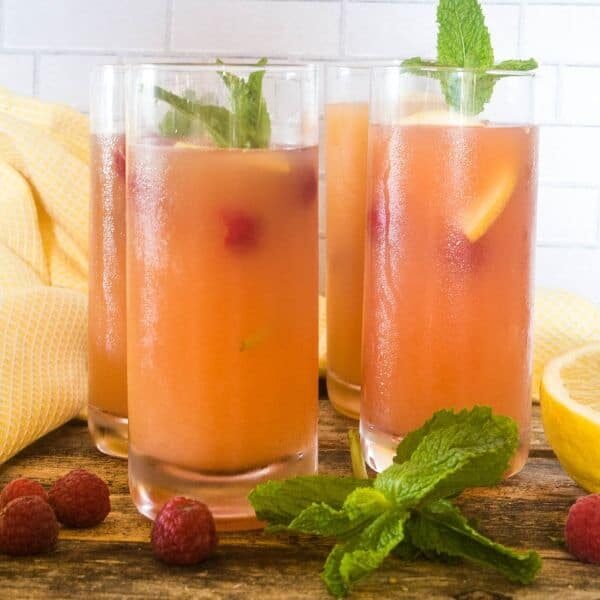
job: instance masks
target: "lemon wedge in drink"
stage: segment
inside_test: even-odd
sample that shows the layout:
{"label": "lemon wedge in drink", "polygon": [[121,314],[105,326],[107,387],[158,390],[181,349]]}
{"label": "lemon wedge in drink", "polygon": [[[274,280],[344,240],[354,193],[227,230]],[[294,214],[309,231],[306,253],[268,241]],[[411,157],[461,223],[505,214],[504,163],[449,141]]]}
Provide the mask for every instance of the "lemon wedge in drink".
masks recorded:
{"label": "lemon wedge in drink", "polygon": [[493,176],[489,177],[475,190],[472,198],[461,217],[461,229],[471,242],[475,242],[483,236],[502,213],[511,197],[517,182],[518,174],[518,164],[512,160],[500,165],[494,171]]}
{"label": "lemon wedge in drink", "polygon": [[600,492],[600,343],[593,343],[568,352],[550,361],[544,370],[540,396],[545,434],[550,444],[567,474],[583,488],[590,492]]}

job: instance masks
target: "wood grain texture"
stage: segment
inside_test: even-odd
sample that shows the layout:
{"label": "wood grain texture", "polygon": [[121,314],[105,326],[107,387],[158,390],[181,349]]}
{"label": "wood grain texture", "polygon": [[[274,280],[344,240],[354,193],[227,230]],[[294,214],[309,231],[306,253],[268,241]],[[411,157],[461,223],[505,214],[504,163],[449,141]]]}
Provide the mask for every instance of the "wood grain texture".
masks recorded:
{"label": "wood grain texture", "polygon": [[[321,540],[266,536],[261,532],[221,534],[219,551],[215,557],[198,567],[188,568],[165,567],[152,558],[149,545],[150,522],[137,513],[128,495],[126,463],[100,455],[93,447],[84,424],[73,421],[38,441],[0,468],[0,485],[17,476],[31,477],[47,485],[72,468],[81,467],[89,469],[106,479],[111,489],[113,510],[103,525],[90,530],[61,530],[58,549],[52,555],[20,559],[0,558],[0,599],[91,598],[197,598],[201,599],[328,598],[318,575],[331,544]],[[529,462],[521,473],[497,488],[471,490],[460,497],[459,502],[466,514],[477,522],[481,530],[498,541],[512,546],[537,549],[545,559],[542,574],[533,585],[526,587],[512,585],[493,572],[465,564],[451,565],[435,564],[419,560],[408,564],[390,558],[380,570],[357,587],[352,598],[450,598],[465,600],[550,598],[559,594],[566,598],[600,599],[600,567],[578,563],[550,538],[561,536],[567,510],[574,500],[584,493],[564,474],[543,436],[538,407],[534,407],[532,446]],[[350,473],[350,462],[346,439],[347,430],[356,423],[335,413],[324,399],[321,408],[320,439],[321,472],[343,474]]]}

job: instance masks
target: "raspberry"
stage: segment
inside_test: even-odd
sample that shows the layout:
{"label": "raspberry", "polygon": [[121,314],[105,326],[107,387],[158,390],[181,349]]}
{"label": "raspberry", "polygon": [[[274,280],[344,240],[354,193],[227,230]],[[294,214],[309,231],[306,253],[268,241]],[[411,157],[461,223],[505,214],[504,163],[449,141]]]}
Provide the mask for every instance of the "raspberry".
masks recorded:
{"label": "raspberry", "polygon": [[252,215],[240,210],[231,210],[227,211],[222,211],[221,216],[226,229],[225,238],[225,246],[233,249],[242,251],[256,246],[258,242],[260,229],[258,220]]}
{"label": "raspberry", "polygon": [[26,496],[40,496],[44,501],[48,502],[48,496],[44,488],[38,482],[25,478],[18,478],[11,481],[5,486],[0,494],[0,510],[2,510],[8,503],[16,498]]}
{"label": "raspberry", "polygon": [[124,142],[120,142],[115,148],[113,152],[113,169],[116,175],[120,178],[124,180],[126,175],[126,152]]}
{"label": "raspberry", "polygon": [[75,469],[55,482],[49,492],[49,503],[53,508],[59,521],[68,527],[81,528],[92,527],[102,522],[111,510],[108,485],[96,475],[82,469]]}
{"label": "raspberry", "polygon": [[600,494],[592,494],[578,499],[571,507],[569,511],[565,528],[565,539],[568,550],[579,560],[592,563],[600,564]]}
{"label": "raspberry", "polygon": [[216,529],[213,515],[205,504],[197,501],[182,497],[175,497],[167,502],[160,511],[152,527],[151,538],[153,552],[156,558],[168,564],[181,565],[189,565],[198,563],[209,557],[215,550],[217,543]]}
{"label": "raspberry", "polygon": [[318,195],[318,178],[315,169],[311,166],[309,169],[301,173],[299,182],[300,192],[300,196],[303,204],[308,205],[314,203]]}
{"label": "raspberry", "polygon": [[59,527],[55,514],[49,504],[38,495],[17,497],[8,503],[0,513],[0,552],[14,556],[20,556],[44,553],[53,549],[57,542]]}

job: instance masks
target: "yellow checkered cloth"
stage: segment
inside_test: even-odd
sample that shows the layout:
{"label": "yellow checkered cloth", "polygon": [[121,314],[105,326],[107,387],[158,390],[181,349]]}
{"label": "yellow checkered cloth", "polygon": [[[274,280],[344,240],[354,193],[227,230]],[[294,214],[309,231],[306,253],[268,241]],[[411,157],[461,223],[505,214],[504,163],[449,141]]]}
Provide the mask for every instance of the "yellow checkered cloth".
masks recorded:
{"label": "yellow checkered cloth", "polygon": [[67,107],[16,96],[0,87],[0,463],[12,456],[28,444],[80,413],[87,400],[87,246],[89,179],[89,131],[87,118]]}

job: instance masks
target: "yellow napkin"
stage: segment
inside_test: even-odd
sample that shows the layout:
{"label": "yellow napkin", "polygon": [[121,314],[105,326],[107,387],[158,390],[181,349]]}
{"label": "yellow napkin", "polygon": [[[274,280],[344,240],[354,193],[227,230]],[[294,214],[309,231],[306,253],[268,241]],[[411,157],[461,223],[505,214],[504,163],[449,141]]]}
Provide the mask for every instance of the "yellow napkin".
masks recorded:
{"label": "yellow napkin", "polygon": [[36,439],[77,415],[87,402],[87,235],[89,184],[89,131],[86,117],[67,107],[16,96],[0,87],[0,464]]}

